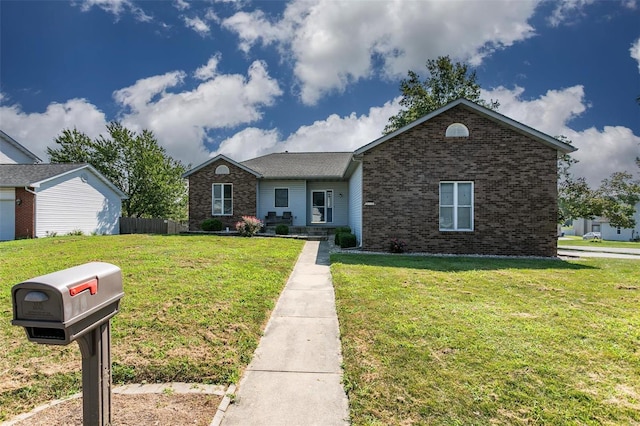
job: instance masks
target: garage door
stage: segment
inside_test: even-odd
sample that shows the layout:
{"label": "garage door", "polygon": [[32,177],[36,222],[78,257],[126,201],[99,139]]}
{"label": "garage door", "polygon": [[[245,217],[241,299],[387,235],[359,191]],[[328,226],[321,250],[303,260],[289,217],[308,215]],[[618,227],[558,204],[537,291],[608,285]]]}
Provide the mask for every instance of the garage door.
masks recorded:
{"label": "garage door", "polygon": [[0,241],[7,240],[11,240],[15,239],[15,192],[13,188],[9,190],[5,189],[0,189]]}

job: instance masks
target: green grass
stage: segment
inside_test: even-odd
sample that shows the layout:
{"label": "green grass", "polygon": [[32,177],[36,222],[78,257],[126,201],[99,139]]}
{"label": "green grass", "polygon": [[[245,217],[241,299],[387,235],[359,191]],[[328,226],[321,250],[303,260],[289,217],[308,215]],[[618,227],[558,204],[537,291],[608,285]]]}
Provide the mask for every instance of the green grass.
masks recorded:
{"label": "green grass", "polygon": [[566,262],[561,261],[357,255],[332,255],[332,268],[341,332],[346,384],[353,425],[532,425],[640,424],[640,261],[630,260],[594,259]]}
{"label": "green grass", "polygon": [[631,248],[640,249],[640,242],[620,241],[596,240],[583,240],[582,237],[570,236],[569,235],[568,239],[558,239],[558,247],[567,246],[583,246],[603,248]]}
{"label": "green grass", "polygon": [[76,342],[66,346],[40,345],[28,342],[22,328],[9,325],[13,315],[10,290],[12,285],[30,278],[91,261],[102,261],[114,264],[122,268],[125,294],[120,313],[112,319],[112,354],[114,383],[139,382],[189,381],[224,384],[237,381],[256,347],[269,314],[291,271],[302,246],[302,241],[285,239],[239,238],[204,236],[174,236],[124,235],[123,236],[61,237],[0,243],[0,384],[0,420],[4,420],[43,402],[78,392],[81,384],[81,356]]}

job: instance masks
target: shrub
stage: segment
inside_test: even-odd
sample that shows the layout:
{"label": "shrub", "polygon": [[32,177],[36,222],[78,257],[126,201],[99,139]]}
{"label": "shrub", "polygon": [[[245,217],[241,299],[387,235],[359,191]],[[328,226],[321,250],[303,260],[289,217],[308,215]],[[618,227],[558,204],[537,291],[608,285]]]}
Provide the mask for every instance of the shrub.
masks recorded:
{"label": "shrub", "polygon": [[336,234],[341,233],[351,233],[351,228],[348,226],[344,227],[337,227],[335,231]]}
{"label": "shrub", "polygon": [[218,219],[209,218],[209,219],[204,220],[201,225],[201,229],[205,231],[221,231],[223,226],[222,222]]}
{"label": "shrub", "polygon": [[285,224],[278,224],[275,228],[275,233],[278,235],[288,235],[289,233],[289,227]]}
{"label": "shrub", "polygon": [[404,241],[397,238],[393,238],[390,242],[390,251],[393,253],[403,253],[406,249],[407,244]]}
{"label": "shrub", "polygon": [[355,235],[351,233],[342,233],[340,234],[339,243],[340,247],[343,248],[356,247],[357,243],[357,240]]}
{"label": "shrub", "polygon": [[79,229],[75,229],[66,234],[66,235],[71,236],[83,236],[84,234],[85,233],[81,230]]}
{"label": "shrub", "polygon": [[242,236],[250,237],[258,233],[261,229],[263,225],[261,220],[253,216],[243,216],[241,221],[236,223],[236,229],[240,234]]}
{"label": "shrub", "polygon": [[334,244],[336,245],[340,245],[340,238],[341,234],[349,234],[351,233],[351,229],[347,226],[348,227],[338,227],[335,229]]}

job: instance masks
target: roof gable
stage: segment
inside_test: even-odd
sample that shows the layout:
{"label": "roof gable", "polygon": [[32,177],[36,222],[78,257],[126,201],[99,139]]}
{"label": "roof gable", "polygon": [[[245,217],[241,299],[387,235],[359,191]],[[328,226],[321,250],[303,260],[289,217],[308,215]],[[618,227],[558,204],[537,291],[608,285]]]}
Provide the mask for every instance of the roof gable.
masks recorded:
{"label": "roof gable", "polygon": [[186,172],[181,177],[186,178],[198,171],[220,160],[223,160],[237,167],[254,175],[259,178],[263,176],[262,175],[248,167],[229,158],[224,155],[220,154],[206,161]]}
{"label": "roof gable", "polygon": [[371,149],[443,113],[455,107],[460,106],[486,117],[491,120],[507,126],[518,132],[530,137],[549,147],[565,153],[570,153],[578,149],[569,144],[562,142],[557,139],[501,114],[463,98],[460,98],[428,114],[401,128],[357,149],[354,153],[356,155],[362,154]]}
{"label": "roof gable", "polygon": [[126,195],[116,186],[90,164],[58,163],[56,164],[0,164],[0,187],[31,187],[38,188],[43,184],[52,180],[83,169],[89,171],[97,177],[122,198],[126,198]]}
{"label": "roof gable", "polygon": [[14,148],[20,152],[33,160],[33,163],[38,163],[42,161],[42,160],[29,150],[10,136],[4,132],[5,131],[0,130],[0,139]]}

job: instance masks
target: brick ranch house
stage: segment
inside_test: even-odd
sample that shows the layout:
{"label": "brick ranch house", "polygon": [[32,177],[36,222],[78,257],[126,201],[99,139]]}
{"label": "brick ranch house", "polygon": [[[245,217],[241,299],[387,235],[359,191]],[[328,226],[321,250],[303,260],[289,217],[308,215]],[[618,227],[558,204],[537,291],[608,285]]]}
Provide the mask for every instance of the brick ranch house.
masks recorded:
{"label": "brick ranch house", "polygon": [[219,154],[184,174],[189,181],[189,229],[198,230],[205,219],[215,217],[231,228],[245,214],[264,219],[271,211],[279,215],[290,211],[294,226],[351,227],[362,250],[387,251],[392,237],[406,241],[408,251],[430,253],[556,257],[557,185],[557,157],[573,151],[574,147],[498,113],[464,99],[459,99],[419,119],[352,152],[324,153],[277,153],[239,162]]}

